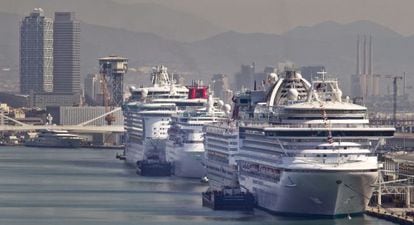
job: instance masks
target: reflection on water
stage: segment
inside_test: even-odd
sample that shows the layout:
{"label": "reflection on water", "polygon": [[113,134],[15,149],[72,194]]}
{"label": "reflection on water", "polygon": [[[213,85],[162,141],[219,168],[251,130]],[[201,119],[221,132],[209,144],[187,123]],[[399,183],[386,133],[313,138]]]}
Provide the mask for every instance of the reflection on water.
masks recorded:
{"label": "reflection on water", "polygon": [[366,224],[389,225],[390,223],[366,216],[356,217],[351,220],[345,219],[317,219],[313,220],[297,218],[278,217],[259,210],[250,213],[214,211],[201,207],[201,192],[205,190],[206,186],[197,180],[191,180],[175,178],[150,178],[137,176],[134,169],[125,166],[123,162],[115,159],[115,150],[69,149],[49,149],[17,147],[0,147],[0,224],[97,224],[101,225],[110,224],[195,224],[215,224],[219,225],[230,224],[258,224],[263,225],[270,224],[297,225],[302,224],[313,225],[352,224],[359,225]]}

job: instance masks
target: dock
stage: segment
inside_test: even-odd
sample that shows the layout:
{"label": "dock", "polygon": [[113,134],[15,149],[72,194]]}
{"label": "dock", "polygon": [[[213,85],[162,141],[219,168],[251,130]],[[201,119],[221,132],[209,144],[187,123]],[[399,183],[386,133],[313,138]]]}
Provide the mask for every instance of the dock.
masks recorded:
{"label": "dock", "polygon": [[408,208],[390,208],[372,207],[368,207],[365,213],[370,216],[376,217],[382,219],[403,225],[413,225],[414,223],[414,216],[413,211],[412,211]]}

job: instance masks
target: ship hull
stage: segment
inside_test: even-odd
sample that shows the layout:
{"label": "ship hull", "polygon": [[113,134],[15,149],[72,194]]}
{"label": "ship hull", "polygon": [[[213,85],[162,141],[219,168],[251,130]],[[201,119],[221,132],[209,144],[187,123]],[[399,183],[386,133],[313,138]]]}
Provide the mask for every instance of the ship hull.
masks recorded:
{"label": "ship hull", "polygon": [[125,155],[126,161],[129,165],[136,166],[136,164],[139,160],[140,161],[144,160],[144,147],[142,144],[130,142],[125,145]]}
{"label": "ship hull", "polygon": [[137,174],[144,176],[162,177],[163,176],[171,176],[171,163],[167,162],[153,161],[149,161],[146,160],[142,161],[138,161],[137,164]]}
{"label": "ship hull", "polygon": [[346,172],[310,171],[308,172],[284,172],[278,183],[270,182],[241,175],[240,183],[255,194],[258,207],[277,213],[292,215],[302,215],[339,216],[353,214],[359,214],[365,211],[373,191],[373,185],[377,178],[377,171],[350,171]]}
{"label": "ship hull", "polygon": [[47,147],[66,148],[77,148],[81,147],[81,141],[73,141],[59,140],[55,140],[39,141],[33,140],[35,141],[29,141],[25,142],[25,146],[30,147]]}
{"label": "ship hull", "polygon": [[167,143],[166,151],[167,155],[167,161],[172,162],[173,166],[174,175],[179,177],[192,178],[200,178],[206,175],[206,170],[202,163],[202,159],[204,152],[204,147],[202,143],[190,144],[185,144],[182,146],[177,146],[171,143]]}
{"label": "ship hull", "polygon": [[201,162],[202,152],[181,152],[183,151],[179,152],[178,157],[174,162],[174,175],[179,176],[177,177],[196,178],[200,178],[206,175],[206,170],[204,166],[203,166]]}
{"label": "ship hull", "polygon": [[171,163],[166,161],[165,152],[165,148],[166,140],[160,139],[152,139],[144,141],[144,144],[134,143],[127,143],[125,150],[125,157],[127,164],[132,166],[137,167],[137,173],[143,176],[171,176]]}
{"label": "ship hull", "polygon": [[156,156],[160,161],[165,161],[165,146],[166,140],[160,139],[156,140],[147,140],[143,142],[143,144],[131,142],[126,143],[125,148],[125,154],[127,164],[136,165],[137,162],[145,160],[152,156]]}

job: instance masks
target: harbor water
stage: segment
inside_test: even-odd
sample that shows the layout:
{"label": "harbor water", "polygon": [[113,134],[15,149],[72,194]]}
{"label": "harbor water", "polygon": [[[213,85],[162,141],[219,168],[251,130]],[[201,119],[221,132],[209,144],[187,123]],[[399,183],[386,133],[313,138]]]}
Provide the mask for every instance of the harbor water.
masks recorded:
{"label": "harbor water", "polygon": [[166,224],[170,225],[193,224],[206,225],[249,224],[318,225],[346,224],[353,225],[388,225],[392,223],[368,216],[334,219],[318,219],[283,217],[272,215],[260,210],[249,213],[222,211],[215,211],[201,206],[201,192],[206,190],[207,186],[196,180],[181,179],[173,177],[169,178],[155,178],[141,177],[136,174],[134,169],[126,166],[123,161],[115,159],[116,150],[86,149],[64,149],[42,148],[12,147],[0,147],[0,224],[43,224],[58,224],[62,225],[75,224],[101,225],[144,224]]}

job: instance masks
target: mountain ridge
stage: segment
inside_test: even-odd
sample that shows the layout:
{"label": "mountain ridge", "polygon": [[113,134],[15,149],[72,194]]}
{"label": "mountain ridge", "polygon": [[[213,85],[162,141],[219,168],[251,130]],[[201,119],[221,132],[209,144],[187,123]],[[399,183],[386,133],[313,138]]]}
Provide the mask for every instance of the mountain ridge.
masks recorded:
{"label": "mountain ridge", "polygon": [[[299,65],[325,65],[329,72],[338,75],[345,87],[349,87],[350,75],[355,73],[356,37],[362,27],[371,27],[367,30],[376,31],[373,36],[374,52],[374,72],[386,74],[401,74],[405,71],[410,76],[410,71],[414,71],[414,66],[411,61],[414,57],[414,36],[404,37],[395,33],[387,28],[374,23],[361,21],[350,24],[340,24],[333,22],[328,22],[306,28],[300,27],[284,34],[243,33],[232,31],[222,32],[218,34],[204,39],[191,42],[183,42],[170,39],[148,32],[135,32],[121,28],[115,28],[90,24],[81,22],[81,66],[82,76],[98,71],[97,58],[113,54],[129,57],[129,64],[131,68],[148,67],[159,64],[164,64],[169,67],[170,71],[195,75],[186,79],[192,79],[196,77],[206,80],[215,73],[222,73],[229,74],[231,78],[240,69],[240,65],[255,62],[257,71],[261,71],[265,66],[272,65],[276,66],[278,62],[291,61]],[[13,68],[10,72],[0,71],[0,78],[18,80],[18,63],[19,30],[18,26],[21,16],[14,14],[0,12],[0,26],[4,28],[0,32],[0,67]],[[130,71],[126,78],[128,84],[141,84],[148,79]],[[345,88],[344,93],[349,92],[349,88]]]}

